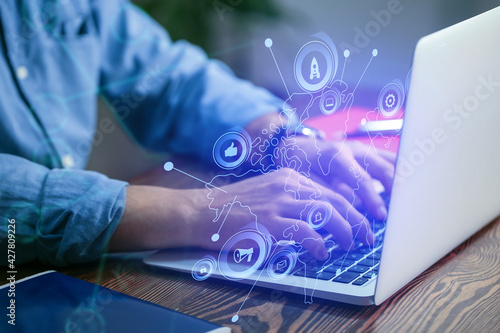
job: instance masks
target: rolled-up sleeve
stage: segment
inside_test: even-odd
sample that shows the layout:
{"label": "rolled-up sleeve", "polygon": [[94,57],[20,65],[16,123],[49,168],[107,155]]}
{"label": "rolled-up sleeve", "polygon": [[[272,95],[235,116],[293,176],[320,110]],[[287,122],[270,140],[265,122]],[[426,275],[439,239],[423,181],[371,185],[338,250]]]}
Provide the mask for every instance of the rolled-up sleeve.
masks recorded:
{"label": "rolled-up sleeve", "polygon": [[19,157],[0,153],[0,176],[2,180],[2,188],[0,195],[1,233],[2,243],[7,243],[9,221],[15,220],[15,243],[16,263],[26,262],[37,258],[46,263],[63,266],[73,263],[88,262],[99,258],[120,220],[125,206],[125,190],[127,183],[110,179],[98,173],[80,170],[49,169]]}

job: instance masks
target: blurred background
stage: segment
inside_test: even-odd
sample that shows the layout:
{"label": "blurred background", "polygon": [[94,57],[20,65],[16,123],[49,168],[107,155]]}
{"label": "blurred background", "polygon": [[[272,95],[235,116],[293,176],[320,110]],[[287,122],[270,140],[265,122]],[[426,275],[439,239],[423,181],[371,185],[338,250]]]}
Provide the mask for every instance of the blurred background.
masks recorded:
{"label": "blurred background", "polygon": [[[314,39],[311,35],[323,31],[328,35],[336,46],[339,57],[339,73],[344,61],[342,55],[345,48],[349,49],[351,54],[347,61],[343,78],[351,89],[359,82],[354,104],[374,108],[380,91],[389,81],[398,80],[404,84],[410,68],[415,45],[421,37],[464,20],[500,5],[500,0],[307,0],[132,0],[136,4],[166,28],[174,40],[184,39],[201,46],[210,57],[222,60],[240,77],[251,81],[270,90],[279,97],[286,99],[286,91],[269,49],[263,43],[268,37],[273,40],[272,50],[290,93],[301,92],[294,78],[293,67],[297,53],[304,44]],[[165,156],[152,154],[139,149],[123,131],[115,131],[104,139],[103,143],[95,146],[88,167],[114,178],[129,179],[147,170],[165,160]],[[362,80],[360,79],[371,58],[373,49],[378,49],[378,55],[371,63]],[[100,117],[114,118],[110,112],[100,105]],[[111,150],[116,156],[109,164],[110,158],[100,158],[108,155]],[[134,160],[134,167],[121,167]]]}
{"label": "blurred background", "polygon": [[[297,92],[293,75],[293,64],[297,53],[304,44],[312,39],[310,35],[323,30],[335,43],[340,56],[346,47],[351,49],[351,54],[344,78],[349,85],[356,84],[370,59],[372,49],[378,49],[379,54],[359,86],[368,96],[396,78],[405,83],[415,45],[421,37],[471,17],[500,5],[499,0],[351,0],[186,0],[134,0],[135,4],[144,9],[168,30],[174,40],[185,39],[203,47],[211,57],[220,59],[226,63],[241,77],[267,88],[281,97],[285,97],[285,90],[270,53],[264,44],[265,38],[272,38],[274,54],[289,89]],[[397,9],[398,14],[393,14],[381,24],[376,18],[381,11],[387,12],[391,8]],[[369,97],[354,102],[360,104],[372,104]]]}

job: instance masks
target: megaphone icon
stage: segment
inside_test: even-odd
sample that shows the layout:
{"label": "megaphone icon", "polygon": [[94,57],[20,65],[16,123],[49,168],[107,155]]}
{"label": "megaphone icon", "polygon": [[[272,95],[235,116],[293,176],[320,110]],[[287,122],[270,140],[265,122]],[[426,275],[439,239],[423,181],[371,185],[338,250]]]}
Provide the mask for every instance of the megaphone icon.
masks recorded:
{"label": "megaphone icon", "polygon": [[233,255],[234,260],[236,263],[240,263],[242,261],[246,258],[247,258],[247,262],[250,262],[252,257],[253,252],[253,248],[248,248],[250,249],[236,249]]}

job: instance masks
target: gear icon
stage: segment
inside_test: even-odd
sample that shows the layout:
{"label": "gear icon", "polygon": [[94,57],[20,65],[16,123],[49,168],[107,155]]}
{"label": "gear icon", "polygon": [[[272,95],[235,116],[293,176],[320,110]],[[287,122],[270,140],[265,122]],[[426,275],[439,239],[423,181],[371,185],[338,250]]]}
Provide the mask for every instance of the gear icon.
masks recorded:
{"label": "gear icon", "polygon": [[405,96],[404,94],[404,90],[398,80],[396,80],[383,87],[379,94],[377,101],[377,106],[381,114],[385,118],[389,118],[395,115],[399,111],[400,111],[404,101]]}
{"label": "gear icon", "polygon": [[389,94],[385,99],[385,106],[388,108],[393,108],[396,103],[396,98],[394,94]]}

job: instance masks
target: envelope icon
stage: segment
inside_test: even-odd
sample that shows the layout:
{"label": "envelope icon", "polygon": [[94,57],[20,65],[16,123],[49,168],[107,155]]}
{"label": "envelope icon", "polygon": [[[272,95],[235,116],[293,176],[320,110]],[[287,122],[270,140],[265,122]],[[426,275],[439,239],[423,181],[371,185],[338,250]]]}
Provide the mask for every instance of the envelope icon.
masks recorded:
{"label": "envelope icon", "polygon": [[288,265],[287,260],[285,259],[282,260],[277,263],[277,271],[282,271],[286,270],[286,269]]}

